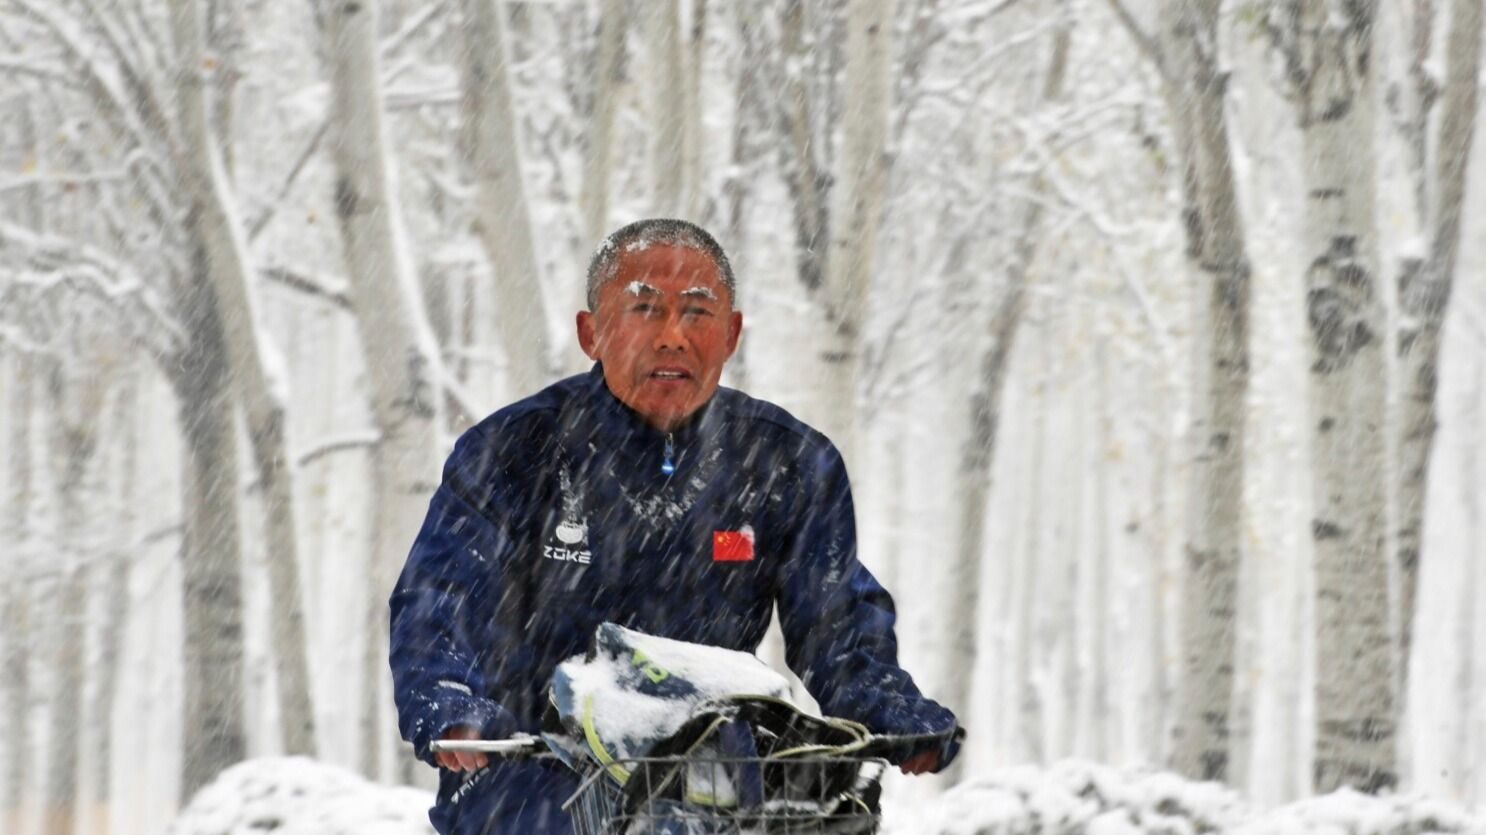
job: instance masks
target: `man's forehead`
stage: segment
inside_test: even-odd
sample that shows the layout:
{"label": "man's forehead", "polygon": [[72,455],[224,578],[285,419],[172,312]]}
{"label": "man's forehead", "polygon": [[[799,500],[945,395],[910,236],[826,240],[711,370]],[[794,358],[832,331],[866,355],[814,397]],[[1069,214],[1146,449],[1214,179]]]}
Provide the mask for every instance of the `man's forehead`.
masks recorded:
{"label": "man's forehead", "polygon": [[708,253],[691,248],[660,244],[654,244],[643,248],[627,249],[620,255],[612,282],[620,291],[630,295],[660,295],[666,292],[694,298],[719,299],[723,284],[717,264]]}

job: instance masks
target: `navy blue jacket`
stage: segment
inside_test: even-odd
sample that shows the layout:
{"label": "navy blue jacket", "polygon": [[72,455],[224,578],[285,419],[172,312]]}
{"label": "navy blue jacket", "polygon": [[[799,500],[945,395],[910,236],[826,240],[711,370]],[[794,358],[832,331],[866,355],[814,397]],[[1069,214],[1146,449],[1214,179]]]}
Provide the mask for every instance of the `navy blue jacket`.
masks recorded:
{"label": "navy blue jacket", "polygon": [[[401,733],[430,763],[429,743],[454,726],[474,726],[486,739],[538,731],[548,683],[558,662],[585,651],[597,625],[607,620],[654,635],[752,652],[763,638],[776,602],[791,665],[826,714],[860,721],[876,733],[946,733],[956,726],[952,713],[922,695],[898,662],[892,599],[857,559],[853,505],[844,462],[829,440],[776,406],[723,387],[687,424],[668,435],[653,429],[611,394],[597,365],[590,373],[567,378],[486,418],[459,438],[391,599],[391,663]],[[444,772],[433,820],[441,831],[487,831],[455,823],[452,809],[472,795],[487,795],[486,818],[519,795],[562,793],[566,783],[535,763],[497,765],[473,777]]]}

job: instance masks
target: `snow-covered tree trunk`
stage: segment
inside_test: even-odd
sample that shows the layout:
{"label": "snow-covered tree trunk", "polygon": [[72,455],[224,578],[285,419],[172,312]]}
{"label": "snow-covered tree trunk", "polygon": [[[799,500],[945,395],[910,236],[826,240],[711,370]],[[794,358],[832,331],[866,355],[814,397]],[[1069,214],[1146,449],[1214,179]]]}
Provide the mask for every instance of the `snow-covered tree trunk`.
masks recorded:
{"label": "snow-covered tree trunk", "polygon": [[1119,635],[1113,635],[1116,625],[1110,617],[1110,598],[1117,593],[1110,583],[1111,565],[1114,559],[1112,537],[1113,520],[1110,509],[1110,482],[1114,456],[1113,421],[1108,354],[1113,348],[1106,336],[1097,338],[1095,349],[1095,386],[1096,454],[1092,463],[1095,468],[1095,522],[1091,574],[1089,649],[1091,657],[1089,690],[1091,699],[1085,748],[1096,761],[1110,761],[1114,737],[1114,700],[1118,695],[1111,679],[1108,661],[1110,645],[1118,643]]}
{"label": "snow-covered tree trunk", "polygon": [[[975,392],[970,401],[970,429],[962,445],[957,481],[959,545],[951,572],[952,593],[947,618],[951,632],[945,693],[948,705],[965,717],[971,711],[973,677],[977,659],[977,627],[980,604],[980,568],[985,546],[987,505],[991,492],[992,464],[998,439],[1002,400],[1011,357],[1022,318],[1032,266],[1040,242],[1043,204],[1040,196],[1047,186],[1039,177],[1021,214],[1013,244],[1013,255],[1006,267],[1006,281],[988,325],[984,352],[980,355]],[[1061,96],[1067,68],[1070,34],[1068,23],[1055,30],[1042,101],[1052,102]],[[832,263],[842,252],[833,248]],[[948,779],[960,776],[956,769]]]}
{"label": "snow-covered tree trunk", "polygon": [[23,556],[29,553],[33,487],[32,445],[33,425],[32,416],[35,360],[18,351],[8,356],[8,430],[6,440],[4,539],[9,544],[5,562],[0,617],[6,674],[0,688],[0,703],[4,724],[4,760],[0,770],[0,816],[4,831],[20,833],[26,817],[25,802],[31,755],[30,701],[31,587],[29,576],[32,569]]}
{"label": "snow-covered tree trunk", "polygon": [[1228,776],[1229,730],[1235,649],[1238,566],[1241,555],[1245,397],[1248,385],[1249,264],[1235,183],[1224,108],[1226,83],[1217,52],[1218,0],[1178,0],[1167,13],[1170,28],[1158,60],[1179,148],[1188,154],[1181,164],[1188,260],[1196,283],[1193,372],[1193,460],[1186,537],[1186,576],[1181,607],[1182,667],[1171,756],[1174,769],[1193,778],[1222,780]]}
{"label": "snow-covered tree trunk", "polygon": [[103,601],[101,622],[94,633],[100,638],[94,663],[96,671],[90,714],[93,730],[88,762],[92,773],[94,811],[87,830],[93,833],[107,833],[110,825],[109,807],[113,799],[111,768],[114,737],[112,717],[119,686],[120,660],[124,650],[124,639],[130,603],[129,590],[133,544],[139,540],[137,414],[139,410],[139,374],[135,363],[127,363],[117,382],[117,406],[112,412],[115,429],[113,443],[118,449],[119,461],[114,465],[112,490],[122,530],[105,553],[106,562],[104,570],[93,572],[94,594]]}
{"label": "snow-covered tree trunk", "polygon": [[821,401],[819,428],[834,442],[849,465],[856,463],[857,401],[867,294],[876,264],[878,229],[886,196],[888,164],[886,142],[892,83],[890,73],[894,0],[848,0],[845,11],[846,33],[846,75],[853,80],[846,87],[842,113],[842,144],[831,193],[831,229],[824,296],[826,325],[818,347],[821,375],[814,388]]}
{"label": "snow-covered tree trunk", "polygon": [[1293,6],[1278,30],[1277,47],[1286,64],[1299,109],[1305,181],[1304,235],[1306,307],[1310,332],[1312,448],[1315,515],[1311,526],[1316,559],[1317,674],[1315,791],[1328,792],[1346,784],[1370,793],[1396,784],[1396,749],[1394,647],[1391,639],[1386,540],[1385,480],[1388,473],[1385,438],[1386,369],[1383,354],[1386,338],[1375,227],[1375,158],[1374,1],[1306,0]]}
{"label": "snow-covered tree trunk", "polygon": [[782,63],[777,119],[786,135],[779,143],[781,173],[791,197],[799,278],[809,292],[819,292],[826,280],[826,255],[828,251],[829,208],[827,202],[830,192],[829,180],[820,156],[822,143],[816,141],[814,108],[805,76],[810,60],[812,47],[805,38],[804,1],[793,0],[784,4],[780,19]]}
{"label": "snow-covered tree trunk", "polygon": [[183,751],[180,796],[191,797],[195,791],[246,755],[243,684],[245,679],[238,463],[229,378],[230,369],[216,297],[206,271],[204,250],[193,252],[191,276],[181,282],[176,306],[183,329],[192,335],[192,345],[167,366],[177,396],[180,427],[185,440],[182,477],[183,665],[184,701],[182,724]]}
{"label": "snow-covered tree trunk", "polygon": [[[46,789],[42,828],[47,835],[71,835],[78,817],[80,748],[83,736],[82,694],[86,635],[86,567],[78,553],[74,551],[65,556],[58,567],[48,612],[52,613],[51,696],[48,701],[47,766]],[[62,501],[58,507],[63,512],[80,510],[77,501]],[[63,522],[64,528],[78,517],[67,517]],[[67,547],[75,549],[78,543],[72,541]]]}
{"label": "snow-covered tree trunk", "polygon": [[706,61],[708,54],[707,26],[708,0],[692,0],[692,15],[690,31],[686,39],[685,72],[682,79],[681,102],[683,125],[681,163],[683,174],[683,189],[679,212],[682,216],[700,223],[710,222],[704,214],[715,216],[716,208],[710,199],[704,174],[704,110],[707,103],[703,91],[703,82],[707,75]]}
{"label": "snow-covered tree trunk", "polygon": [[492,271],[497,334],[506,358],[507,391],[514,399],[534,393],[553,377],[553,361],[541,269],[536,254],[533,226],[522,172],[517,117],[510,88],[508,46],[498,0],[462,0],[464,46],[461,50],[465,142],[476,186],[477,228]]}
{"label": "snow-covered tree trunk", "polygon": [[[1451,752],[1451,772],[1457,800],[1466,801],[1472,797],[1473,785],[1481,759],[1474,718],[1482,708],[1479,689],[1481,676],[1476,666],[1479,648],[1476,638],[1481,617],[1479,597],[1483,572],[1481,561],[1468,554],[1462,561],[1462,574],[1457,592],[1458,610],[1455,630],[1457,658],[1453,689],[1458,712],[1455,739]],[[1461,527],[1464,543],[1479,543],[1481,534],[1481,485],[1486,477],[1481,468],[1480,445],[1483,440],[1481,399],[1486,390],[1486,363],[1475,356],[1471,387],[1467,387],[1461,425],[1463,434],[1458,465],[1464,516]]]}
{"label": "snow-covered tree trunk", "polygon": [[[1396,557],[1400,579],[1398,727],[1403,727],[1403,705],[1407,696],[1430,459],[1436,427],[1436,399],[1442,330],[1454,280],[1470,155],[1478,109],[1478,78],[1482,56],[1483,0],[1454,0],[1446,49],[1447,73],[1444,86],[1432,185],[1424,191],[1435,199],[1428,208],[1426,236],[1430,246],[1421,260],[1406,261],[1398,280],[1399,329],[1397,375],[1404,388],[1398,424],[1397,501]],[[1417,150],[1410,160],[1422,169],[1427,159]],[[1429,171],[1418,170],[1415,179],[1430,184]],[[1427,138],[1427,123],[1419,127],[1421,143]]]}
{"label": "snow-covered tree trunk", "polygon": [[582,215],[589,246],[595,246],[607,232],[613,136],[623,75],[624,48],[626,29],[626,14],[624,0],[601,0],[599,7],[598,33],[591,91],[591,114],[585,143],[584,174],[581,198]]}
{"label": "snow-covered tree trunk", "polygon": [[1043,689],[1038,680],[1039,645],[1037,639],[1037,618],[1042,609],[1038,594],[1042,563],[1041,534],[1043,523],[1043,480],[1047,457],[1048,386],[1047,365],[1049,330],[1045,325],[1037,330],[1035,361],[1031,365],[1038,374],[1033,389],[1030,421],[1033,438],[1030,444],[1031,460],[1028,466],[1029,485],[1026,494],[1026,541],[1023,545],[1017,602],[1018,621],[1014,679],[1020,696],[1015,706],[1017,736],[1020,746],[1018,757],[1032,763],[1046,763],[1045,716]]}
{"label": "snow-covered tree trunk", "polygon": [[314,755],[316,748],[298,554],[295,501],[286,404],[289,398],[286,374],[276,350],[268,343],[254,292],[254,274],[245,237],[213,127],[203,74],[207,69],[198,0],[173,0],[172,19],[181,68],[177,92],[185,154],[182,170],[191,211],[186,224],[204,253],[206,276],[211,282],[219,305],[231,381],[242,406],[254,460],[264,496],[266,548],[272,590],[270,619],[285,753],[292,755]]}
{"label": "snow-covered tree trunk", "polygon": [[439,432],[442,421],[440,363],[436,343],[424,312],[401,213],[394,165],[384,132],[376,39],[376,6],[374,2],[336,4],[326,17],[334,106],[330,135],[335,161],[335,202],[350,278],[350,295],[364,351],[373,415],[381,436],[374,452],[374,544],[370,567],[362,709],[362,770],[371,777],[381,773],[380,751],[390,725],[387,664],[388,619],[387,602],[396,568],[406,555],[422,521],[428,497],[437,486],[441,454]]}
{"label": "snow-covered tree trunk", "polygon": [[685,193],[690,184],[686,182],[685,152],[686,116],[686,97],[683,91],[689,83],[684,54],[680,8],[681,0],[652,0],[642,5],[645,52],[645,89],[647,113],[652,214],[675,218],[683,213],[686,205]]}
{"label": "snow-covered tree trunk", "polygon": [[3,609],[0,613],[0,624],[4,630],[4,660],[7,670],[0,707],[5,711],[5,758],[0,776],[0,819],[6,832],[21,832],[27,816],[25,805],[28,798],[27,788],[31,759],[30,745],[32,737],[30,718],[31,684],[30,671],[30,643],[33,639],[29,574],[18,565],[8,567],[3,593]]}
{"label": "snow-covered tree trunk", "polygon": [[56,554],[52,605],[48,610],[54,613],[51,694],[49,701],[47,790],[43,827],[46,832],[71,835],[80,808],[79,781],[84,725],[83,702],[87,622],[87,577],[90,559],[95,555],[98,499],[93,465],[97,448],[103,382],[97,374],[99,356],[87,350],[78,356],[52,362],[48,375],[48,446],[55,474],[52,480]]}

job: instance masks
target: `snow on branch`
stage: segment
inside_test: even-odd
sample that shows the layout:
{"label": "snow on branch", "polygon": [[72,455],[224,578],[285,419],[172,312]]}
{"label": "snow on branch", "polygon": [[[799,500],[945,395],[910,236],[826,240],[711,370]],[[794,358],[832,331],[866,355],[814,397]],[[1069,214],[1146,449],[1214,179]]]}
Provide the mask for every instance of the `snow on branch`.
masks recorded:
{"label": "snow on branch", "polygon": [[35,300],[55,292],[73,292],[103,301],[106,308],[123,314],[122,324],[133,339],[142,343],[156,356],[166,355],[189,341],[186,333],[160,300],[152,287],[142,282],[131,266],[83,242],[57,236],[40,234],[15,224],[0,222],[0,262],[10,269],[10,280],[0,288],[0,306],[16,321],[25,322],[35,311]]}

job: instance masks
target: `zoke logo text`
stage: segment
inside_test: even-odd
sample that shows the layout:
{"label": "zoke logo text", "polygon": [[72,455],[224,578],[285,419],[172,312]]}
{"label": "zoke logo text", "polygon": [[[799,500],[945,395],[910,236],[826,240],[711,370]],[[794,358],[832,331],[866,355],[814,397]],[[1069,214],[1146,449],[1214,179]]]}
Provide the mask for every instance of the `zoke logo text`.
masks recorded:
{"label": "zoke logo text", "polygon": [[566,562],[572,562],[587,565],[591,563],[592,551],[571,549],[546,545],[543,549],[543,556],[549,559]]}

